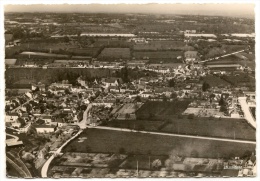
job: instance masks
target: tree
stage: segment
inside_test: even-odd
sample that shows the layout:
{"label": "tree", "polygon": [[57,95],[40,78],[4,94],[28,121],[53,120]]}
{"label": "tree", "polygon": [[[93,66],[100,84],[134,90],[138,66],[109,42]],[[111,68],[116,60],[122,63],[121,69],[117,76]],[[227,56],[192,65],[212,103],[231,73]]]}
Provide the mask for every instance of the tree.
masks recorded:
{"label": "tree", "polygon": [[219,102],[219,106],[224,106],[225,102],[222,96],[221,97],[221,98]]}
{"label": "tree", "polygon": [[177,98],[177,94],[174,92],[171,93],[171,98],[176,99]]}
{"label": "tree", "polygon": [[202,90],[205,92],[206,91],[210,88],[210,85],[208,83],[204,82],[202,86]]}
{"label": "tree", "polygon": [[170,79],[168,83],[169,87],[175,87],[175,79],[171,78],[173,79]]}
{"label": "tree", "polygon": [[135,100],[138,102],[141,102],[141,97],[139,96],[137,96]]}
{"label": "tree", "polygon": [[188,119],[194,119],[194,114],[189,114],[188,117]]}
{"label": "tree", "polygon": [[162,165],[161,160],[157,159],[152,162],[152,167],[156,169],[160,168]]}
{"label": "tree", "polygon": [[139,130],[140,131],[145,129],[145,126],[142,124],[141,124],[137,126],[137,130]]}
{"label": "tree", "polygon": [[125,114],[125,118],[127,121],[130,117],[130,114],[128,113]]}
{"label": "tree", "polygon": [[220,110],[220,112],[226,112],[227,110],[226,106],[225,105],[221,105]]}
{"label": "tree", "polygon": [[191,153],[191,157],[195,157],[195,158],[199,156],[199,155],[198,151],[194,150],[192,150]]}
{"label": "tree", "polygon": [[126,152],[124,148],[122,147],[120,147],[119,150],[119,154],[125,154]]}

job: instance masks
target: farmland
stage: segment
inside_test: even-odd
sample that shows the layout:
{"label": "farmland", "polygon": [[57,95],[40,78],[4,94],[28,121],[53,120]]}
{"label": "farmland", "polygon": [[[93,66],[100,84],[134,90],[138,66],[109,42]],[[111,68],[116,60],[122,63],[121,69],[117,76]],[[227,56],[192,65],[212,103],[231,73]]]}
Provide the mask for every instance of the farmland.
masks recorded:
{"label": "farmland", "polygon": [[137,119],[157,119],[158,117],[163,120],[164,118],[164,116],[172,116],[180,114],[187,108],[190,102],[191,101],[188,100],[184,101],[166,102],[158,102],[154,101],[150,102],[146,102],[136,113]]}
{"label": "farmland", "polygon": [[162,132],[174,133],[183,134],[187,134],[203,136],[216,137],[233,138],[237,139],[254,140],[256,139],[256,134],[255,129],[250,126],[244,119],[240,119],[222,118],[221,119],[217,118],[206,118],[201,117],[199,118],[195,118],[191,119],[185,118],[173,118],[168,122],[170,123],[166,125],[159,131]]}
{"label": "farmland", "polygon": [[103,38],[100,38],[96,40],[95,41],[92,45],[91,43],[91,47],[104,47],[102,46],[109,47],[127,47],[131,45],[131,43],[126,41],[127,40],[119,40],[115,39],[115,40],[108,38],[107,39]]}
{"label": "farmland", "polygon": [[149,59],[149,62],[152,63],[160,63],[158,62],[163,61],[165,63],[179,63],[183,62],[179,59],[177,59],[178,56],[182,56],[183,54],[183,52],[181,51],[137,51],[133,53],[133,57],[135,57],[137,59]]}
{"label": "farmland", "polygon": [[140,120],[113,120],[103,124],[105,126],[112,127],[123,128],[132,129],[141,130],[154,131],[158,131],[159,128],[165,124],[165,122],[163,121],[158,121]]}
{"label": "farmland", "polygon": [[11,48],[6,48],[5,52],[5,56],[8,57],[12,57],[12,56],[17,54],[23,51],[32,51],[45,52],[49,52],[50,50],[54,52],[61,51],[59,50],[71,48],[76,48],[76,46],[64,43],[53,43],[35,42],[31,42],[29,43],[24,43],[19,46],[9,47]]}
{"label": "farmland", "polygon": [[[186,47],[184,42],[182,41],[151,41],[147,44],[135,44],[133,48],[133,49],[137,51],[152,50],[183,50],[189,48],[187,47]],[[191,46],[189,50],[191,50],[193,49]]]}
{"label": "farmland", "polygon": [[95,57],[97,56],[100,49],[99,47],[90,47],[88,48],[69,48],[67,51],[74,54],[89,56]]}
{"label": "farmland", "polygon": [[204,77],[203,76],[203,81],[209,84],[211,88],[212,87],[225,86],[230,86],[230,83],[227,82],[219,77],[212,75],[208,75]]}
{"label": "farmland", "polygon": [[246,86],[250,87],[255,86],[255,79],[251,76],[247,75],[249,74],[243,73],[238,73],[240,74],[230,75],[225,75],[221,77],[224,80],[234,86]]}
{"label": "farmland", "polygon": [[127,132],[93,129],[87,129],[82,133],[81,137],[87,137],[83,143],[78,141],[77,139],[75,140],[65,147],[64,152],[67,152],[72,150],[75,152],[89,152],[86,150],[91,150],[90,152],[97,153],[118,153],[119,149],[123,147],[126,153],[142,154],[146,154],[150,151],[152,155],[169,155],[170,153],[175,154],[180,154],[184,156],[190,156],[192,151],[194,150],[198,151],[199,157],[209,157],[214,158],[219,156],[222,157],[227,157],[236,152],[236,156],[242,156],[246,150],[255,151],[255,145],[251,144],[246,144],[230,142],[226,142],[209,140],[203,140],[190,138],[186,138],[165,136],[154,135],[141,133]]}
{"label": "farmland", "polygon": [[128,48],[106,48],[99,54],[98,58],[100,59],[105,58],[109,58],[128,59],[130,58],[130,49]]}
{"label": "farmland", "polygon": [[88,78],[99,77],[105,77],[110,75],[110,70],[108,69],[95,69],[87,68],[89,69],[76,68],[72,69],[60,68],[51,69],[31,68],[9,68],[5,70],[6,84],[13,84],[13,83],[25,78],[29,79],[33,79],[39,82],[45,83],[48,84],[53,82],[53,80],[64,80],[64,75],[70,73],[76,75],[74,74],[85,76]]}

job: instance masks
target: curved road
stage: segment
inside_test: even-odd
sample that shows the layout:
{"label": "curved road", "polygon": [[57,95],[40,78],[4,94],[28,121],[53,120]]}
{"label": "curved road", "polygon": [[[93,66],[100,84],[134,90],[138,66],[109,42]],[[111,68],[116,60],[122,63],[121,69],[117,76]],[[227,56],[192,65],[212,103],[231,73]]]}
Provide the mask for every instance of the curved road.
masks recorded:
{"label": "curved road", "polygon": [[62,148],[66,146],[70,141],[74,139],[79,135],[81,134],[83,130],[80,130],[80,131],[68,140],[56,151],[54,153],[44,164],[41,170],[41,175],[43,178],[47,178],[47,174],[49,166],[52,161],[55,157],[55,155],[57,155],[61,152]]}
{"label": "curved road", "polygon": [[248,98],[244,97],[239,97],[238,99],[239,103],[241,106],[241,108],[244,113],[245,118],[256,130],[256,121],[251,112],[250,113],[250,109],[248,105],[246,99]]}
{"label": "curved road", "polygon": [[243,143],[252,144],[256,144],[256,141],[243,140],[233,139],[224,138],[210,137],[203,136],[185,135],[169,133],[156,132],[142,131],[130,130],[132,129],[119,128],[109,127],[97,126],[95,127],[90,127],[88,128],[100,129],[113,130],[118,131],[133,132],[142,133],[158,135],[167,136],[178,137],[193,138],[197,139],[212,140],[221,141],[232,142]]}

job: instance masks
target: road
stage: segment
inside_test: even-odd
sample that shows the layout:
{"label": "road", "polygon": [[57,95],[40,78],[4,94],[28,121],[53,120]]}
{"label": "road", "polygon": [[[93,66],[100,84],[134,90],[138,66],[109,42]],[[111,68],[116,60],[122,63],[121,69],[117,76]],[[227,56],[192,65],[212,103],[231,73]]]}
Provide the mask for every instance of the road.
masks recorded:
{"label": "road", "polygon": [[83,114],[83,118],[82,121],[77,124],[81,129],[85,129],[87,126],[87,122],[89,111],[92,107],[92,106],[91,102],[90,105],[89,103],[86,109]]}
{"label": "road", "polygon": [[11,111],[12,113],[16,111],[16,110],[20,108],[24,105],[28,103],[32,100],[35,100],[33,99],[29,99],[28,101],[17,107]]}
{"label": "road", "polygon": [[132,129],[119,128],[109,127],[97,126],[95,127],[89,127],[87,128],[98,129],[113,130],[117,131],[134,132],[150,134],[156,135],[167,136],[177,137],[192,138],[199,139],[210,140],[221,141],[232,142],[243,143],[252,144],[256,144],[256,141],[243,140],[233,139],[224,138],[210,137],[203,136],[185,135],[169,133],[156,132],[142,131],[130,130]]}
{"label": "road", "polygon": [[243,113],[244,111],[244,116],[247,121],[256,129],[256,121],[251,112],[250,113],[250,109],[248,105],[246,99],[248,98],[244,97],[239,97],[238,99],[239,103],[241,106]]}
{"label": "road", "polygon": [[[204,60],[204,61],[201,61],[199,63],[204,63],[210,61],[216,60],[220,58],[227,57],[227,56],[234,55],[234,54],[238,54],[238,53],[244,52],[245,50],[241,50],[241,51],[233,52],[233,53],[226,54],[218,57],[215,57],[215,58],[211,58],[212,59]],[[216,58],[218,58],[216,59]]]}
{"label": "road", "polygon": [[[19,136],[18,138],[17,136],[6,133],[6,135],[11,136],[9,137],[13,137],[13,139],[10,139],[10,142],[17,141],[19,140]],[[9,139],[7,139],[6,141],[7,143]]]}
{"label": "road", "polygon": [[20,175],[24,178],[32,178],[32,176],[30,172],[22,161],[11,153],[12,152],[7,152],[6,157],[6,161],[11,164],[14,168],[16,170],[17,170]]}
{"label": "road", "polygon": [[80,130],[80,131],[68,140],[56,151],[54,153],[44,164],[41,170],[41,175],[43,178],[47,178],[47,174],[49,166],[52,161],[55,157],[57,155],[61,153],[61,151],[63,148],[64,147],[71,141],[77,137],[77,136],[81,134],[83,130]]}

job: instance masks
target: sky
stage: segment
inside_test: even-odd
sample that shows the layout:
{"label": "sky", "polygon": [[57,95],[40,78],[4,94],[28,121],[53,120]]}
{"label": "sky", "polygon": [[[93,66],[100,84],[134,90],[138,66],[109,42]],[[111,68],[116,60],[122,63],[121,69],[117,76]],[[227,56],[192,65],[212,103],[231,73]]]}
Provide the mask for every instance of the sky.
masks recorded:
{"label": "sky", "polygon": [[21,5],[4,5],[5,12],[79,12],[92,13],[96,12],[97,13],[101,12],[114,13],[134,13],[169,14],[174,14],[207,15],[215,15],[220,16],[218,15],[229,16],[254,18],[254,4],[193,4],[157,4],[153,3],[154,4],[102,4],[75,4],[71,5],[67,4],[53,5],[55,4],[49,5],[45,4]]}

